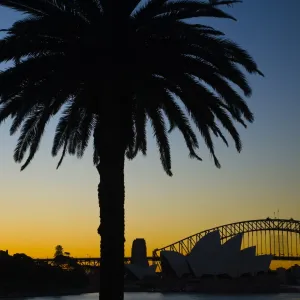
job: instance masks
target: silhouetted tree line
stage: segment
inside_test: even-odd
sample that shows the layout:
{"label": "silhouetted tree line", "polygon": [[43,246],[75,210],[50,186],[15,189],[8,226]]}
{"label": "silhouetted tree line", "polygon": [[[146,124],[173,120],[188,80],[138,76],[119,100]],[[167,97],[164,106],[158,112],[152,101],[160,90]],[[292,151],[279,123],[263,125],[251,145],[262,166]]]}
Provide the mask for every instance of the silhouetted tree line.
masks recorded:
{"label": "silhouetted tree line", "polygon": [[69,257],[60,256],[53,266],[47,263],[36,262],[30,257],[24,254],[15,254],[11,256],[6,252],[0,251],[0,296],[18,293],[23,295],[30,294],[53,294],[71,290],[83,290],[88,286],[89,280],[83,268],[75,262],[75,260]]}

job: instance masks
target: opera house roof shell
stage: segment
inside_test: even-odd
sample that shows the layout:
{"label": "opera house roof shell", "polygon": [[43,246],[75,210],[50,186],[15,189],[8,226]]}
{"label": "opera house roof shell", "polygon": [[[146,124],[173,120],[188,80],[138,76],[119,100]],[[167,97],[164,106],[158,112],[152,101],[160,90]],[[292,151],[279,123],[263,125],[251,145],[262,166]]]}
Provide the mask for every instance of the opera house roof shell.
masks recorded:
{"label": "opera house roof shell", "polygon": [[256,256],[256,247],[251,247],[241,250],[241,246],[243,234],[239,234],[233,237],[222,244],[219,231],[213,231],[202,238],[197,242],[189,254],[185,256],[177,252],[171,251],[162,251],[160,252],[163,273],[172,273],[179,278],[191,274],[196,277],[200,277],[204,275],[222,275],[226,274],[233,278],[235,278],[247,273],[255,275],[259,272],[268,272],[272,258],[272,255],[264,255]]}

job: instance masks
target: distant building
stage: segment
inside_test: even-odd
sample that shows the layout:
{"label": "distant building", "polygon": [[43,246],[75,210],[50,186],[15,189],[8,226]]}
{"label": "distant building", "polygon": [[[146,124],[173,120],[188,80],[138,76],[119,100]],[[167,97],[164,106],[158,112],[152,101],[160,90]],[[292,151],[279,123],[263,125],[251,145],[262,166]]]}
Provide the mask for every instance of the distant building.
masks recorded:
{"label": "distant building", "polygon": [[147,277],[152,277],[156,276],[156,265],[149,266],[147,256],[147,252],[146,243],[145,239],[140,238],[134,240],[132,245],[131,258],[131,263],[125,266],[127,273],[128,274],[132,277],[139,280],[143,279]]}
{"label": "distant building", "polygon": [[174,251],[161,251],[160,255],[161,259],[163,274],[167,276],[174,276],[180,278],[187,276],[200,277],[204,275],[227,275],[233,278],[237,278],[245,274],[249,274],[254,275],[261,272],[268,272],[272,259],[272,255],[264,255],[256,256],[256,247],[251,247],[241,250],[241,246],[243,234],[238,234],[223,244],[221,244],[220,234],[219,231],[215,231],[208,234],[198,241],[190,253],[186,256]]}
{"label": "distant building", "polygon": [[147,258],[147,252],[146,243],[145,239],[141,238],[139,238],[134,240],[132,245],[131,252],[131,263],[142,267],[147,267],[149,266]]}

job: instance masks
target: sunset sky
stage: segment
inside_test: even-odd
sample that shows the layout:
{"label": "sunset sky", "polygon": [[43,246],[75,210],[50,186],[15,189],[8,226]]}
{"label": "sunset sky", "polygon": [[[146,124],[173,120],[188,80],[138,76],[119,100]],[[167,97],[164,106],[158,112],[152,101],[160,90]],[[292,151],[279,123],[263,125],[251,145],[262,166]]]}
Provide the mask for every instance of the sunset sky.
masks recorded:
{"label": "sunset sky", "polygon": [[[128,256],[133,238],[144,237],[147,242],[148,252],[208,228],[237,221],[273,217],[279,208],[279,217],[300,219],[300,104],[299,93],[300,79],[299,0],[244,0],[244,3],[229,9],[239,22],[214,20],[209,22],[250,52],[266,77],[249,76],[254,95],[248,100],[257,120],[246,130],[239,127],[244,147],[240,155],[235,150],[232,142],[228,149],[220,141],[216,142],[217,153],[222,165],[221,171],[215,167],[204,145],[201,141],[200,153],[204,162],[190,160],[181,136],[176,132],[171,135],[174,177],[170,178],[163,171],[152,132],[149,130],[149,149],[147,158],[140,156],[133,161],[126,161],[126,252]],[[49,126],[40,149],[33,162],[25,171],[20,172],[20,166],[13,161],[13,151],[18,137],[9,135],[9,121],[0,126],[0,249],[7,250],[11,253],[22,252],[34,257],[53,257],[55,245],[60,244],[74,257],[99,256],[99,238],[96,232],[99,222],[99,215],[97,195],[98,174],[92,163],[91,148],[87,151],[84,158],[68,157],[59,170],[56,170],[57,158],[51,158],[51,149],[57,117]],[[0,28],[6,28],[21,16],[17,13],[0,7]]]}

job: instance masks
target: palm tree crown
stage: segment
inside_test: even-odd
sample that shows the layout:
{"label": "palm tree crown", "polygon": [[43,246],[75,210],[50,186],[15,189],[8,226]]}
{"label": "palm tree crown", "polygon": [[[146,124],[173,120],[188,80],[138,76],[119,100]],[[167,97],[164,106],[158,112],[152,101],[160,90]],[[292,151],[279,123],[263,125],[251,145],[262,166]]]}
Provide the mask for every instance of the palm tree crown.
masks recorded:
{"label": "palm tree crown", "polygon": [[[244,100],[236,90],[235,85],[247,96],[251,96],[251,89],[241,68],[248,72],[261,74],[250,55],[233,42],[225,38],[222,32],[201,24],[190,24],[185,21],[193,17],[234,18],[220,9],[222,5],[232,4],[239,1],[151,0],[145,3],[138,0],[117,1],[103,0],[0,0],[0,5],[9,7],[25,14],[23,19],[14,23],[7,31],[6,36],[0,40],[0,62],[13,61],[12,65],[0,73],[0,123],[10,116],[13,120],[10,133],[14,134],[21,128],[20,134],[14,154],[15,161],[22,162],[28,150],[28,156],[22,166],[22,170],[30,163],[38,149],[45,127],[51,118],[61,110],[62,114],[57,126],[52,151],[54,156],[63,151],[58,167],[66,153],[82,157],[92,134],[96,143],[97,133],[108,115],[113,120],[121,115],[124,128],[126,155],[130,160],[140,152],[147,154],[146,123],[150,120],[157,142],[163,168],[171,176],[171,160],[168,132],[176,128],[181,131],[191,158],[201,159],[196,153],[199,144],[191,123],[196,125],[213,157],[216,166],[221,167],[215,154],[212,135],[220,137],[227,145],[227,141],[219,125],[226,129],[233,139],[237,150],[241,151],[242,145],[234,121],[246,126],[246,122],[253,122],[253,115]],[[109,93],[117,87],[123,101],[116,101]],[[99,157],[95,146],[94,163],[98,165]]]}

